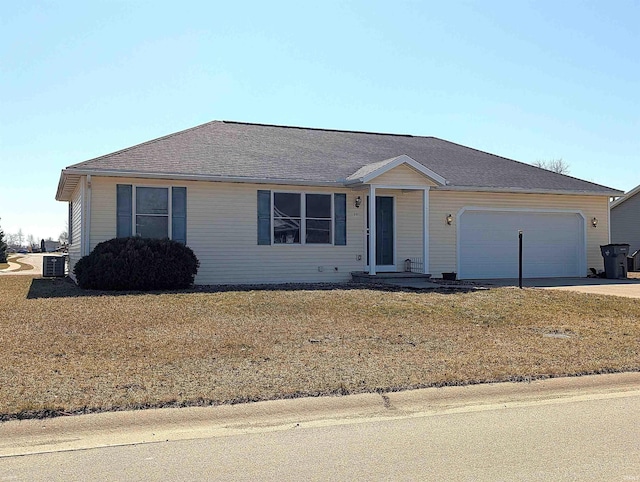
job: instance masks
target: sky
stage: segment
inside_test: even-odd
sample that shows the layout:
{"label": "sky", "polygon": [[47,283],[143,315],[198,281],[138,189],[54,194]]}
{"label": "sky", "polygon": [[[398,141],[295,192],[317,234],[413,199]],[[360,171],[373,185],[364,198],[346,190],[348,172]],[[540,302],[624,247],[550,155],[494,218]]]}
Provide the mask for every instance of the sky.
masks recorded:
{"label": "sky", "polygon": [[0,227],[7,233],[31,234],[37,239],[58,236],[66,227],[67,205],[54,199],[61,170],[70,165],[213,120],[230,120],[258,123],[433,136],[528,163],[562,158],[569,165],[570,175],[628,192],[640,182],[640,3],[636,0],[437,1],[243,2],[81,1],[0,2]]}

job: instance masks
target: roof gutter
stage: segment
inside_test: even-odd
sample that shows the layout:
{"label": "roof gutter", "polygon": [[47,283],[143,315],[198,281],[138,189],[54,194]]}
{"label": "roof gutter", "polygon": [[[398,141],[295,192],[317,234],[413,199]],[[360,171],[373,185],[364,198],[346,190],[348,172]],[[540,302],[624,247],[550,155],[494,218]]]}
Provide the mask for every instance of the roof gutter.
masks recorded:
{"label": "roof gutter", "polygon": [[[80,176],[89,175],[111,177],[131,177],[149,179],[159,179],[192,181],[242,183],[287,185],[341,187],[352,188],[363,185],[359,180],[317,181],[296,179],[258,178],[235,176],[224,176],[172,173],[161,173],[130,171],[84,169],[64,169],[61,174],[56,199],[60,197],[64,187],[65,179],[69,176]],[[591,191],[544,189],[531,189],[515,187],[454,186],[448,185],[431,187],[432,191],[486,192],[505,193],[540,194],[578,195],[597,196],[608,196],[613,197],[623,195],[622,191],[612,189],[605,191]]]}
{"label": "roof gutter", "polygon": [[59,192],[62,185],[64,177],[70,175],[91,175],[109,177],[132,177],[150,179],[164,179],[190,181],[226,182],[237,183],[268,184],[297,185],[330,186],[345,186],[344,182],[338,181],[319,181],[287,179],[256,178],[237,176],[221,176],[192,174],[172,173],[161,173],[111,170],[64,169],[61,175],[61,179],[59,185]]}
{"label": "roof gutter", "polygon": [[591,191],[569,190],[547,189],[535,189],[515,187],[494,187],[472,186],[437,186],[430,189],[433,191],[447,191],[470,192],[493,192],[497,193],[538,194],[578,195],[597,196],[607,196],[611,197],[620,195],[621,191],[615,190],[613,189],[605,191]]}

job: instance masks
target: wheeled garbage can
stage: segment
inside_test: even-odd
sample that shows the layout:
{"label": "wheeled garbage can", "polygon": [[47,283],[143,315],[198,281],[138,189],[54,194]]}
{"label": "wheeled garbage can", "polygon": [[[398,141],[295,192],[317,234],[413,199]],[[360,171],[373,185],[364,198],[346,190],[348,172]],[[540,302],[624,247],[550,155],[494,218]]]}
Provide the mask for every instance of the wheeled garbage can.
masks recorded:
{"label": "wheeled garbage can", "polygon": [[609,279],[618,279],[627,278],[627,257],[629,253],[630,244],[608,244],[606,245],[601,245],[601,253],[604,259],[605,277]]}

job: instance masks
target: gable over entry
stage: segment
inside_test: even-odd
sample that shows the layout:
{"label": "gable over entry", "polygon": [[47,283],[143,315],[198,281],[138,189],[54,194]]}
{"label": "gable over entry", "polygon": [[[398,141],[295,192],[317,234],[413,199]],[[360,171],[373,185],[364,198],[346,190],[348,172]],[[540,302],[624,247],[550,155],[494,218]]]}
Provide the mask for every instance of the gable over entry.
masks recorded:
{"label": "gable over entry", "polygon": [[[397,157],[366,165],[347,178],[346,184],[353,186],[364,185],[368,188],[367,219],[367,251],[369,255],[368,271],[370,275],[375,275],[378,269],[395,269],[398,260],[394,260],[394,264],[389,263],[390,253],[385,252],[383,265],[377,268],[375,260],[380,257],[377,244],[384,241],[386,250],[395,242],[395,207],[392,199],[382,195],[386,190],[417,191],[422,191],[422,207],[421,218],[413,221],[422,225],[422,273],[429,274],[429,191],[431,187],[446,184],[446,179],[422,165],[407,155],[402,155]],[[378,236],[383,228],[388,236]],[[385,222],[385,226],[377,226],[381,222]]]}

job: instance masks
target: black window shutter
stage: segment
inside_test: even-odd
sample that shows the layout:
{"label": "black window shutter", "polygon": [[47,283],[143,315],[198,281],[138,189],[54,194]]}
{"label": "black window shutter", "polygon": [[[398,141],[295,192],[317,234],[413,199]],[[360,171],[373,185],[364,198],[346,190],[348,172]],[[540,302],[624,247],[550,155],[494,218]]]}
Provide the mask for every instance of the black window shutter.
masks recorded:
{"label": "black window shutter", "polygon": [[334,244],[343,246],[347,244],[346,219],[346,194],[335,193],[334,196],[334,213],[335,233]]}
{"label": "black window shutter", "polygon": [[271,191],[267,190],[257,190],[257,237],[258,245],[271,245]]}
{"label": "black window shutter", "polygon": [[124,237],[128,237],[132,235],[132,185],[127,185],[117,184],[117,230],[116,237],[120,238]]}
{"label": "black window shutter", "polygon": [[187,225],[187,187],[172,187],[172,239],[183,244],[186,244]]}
{"label": "black window shutter", "polygon": [[73,229],[73,202],[69,202],[68,209],[68,241],[67,239],[68,245],[74,244],[73,243],[73,234],[74,236]]}

